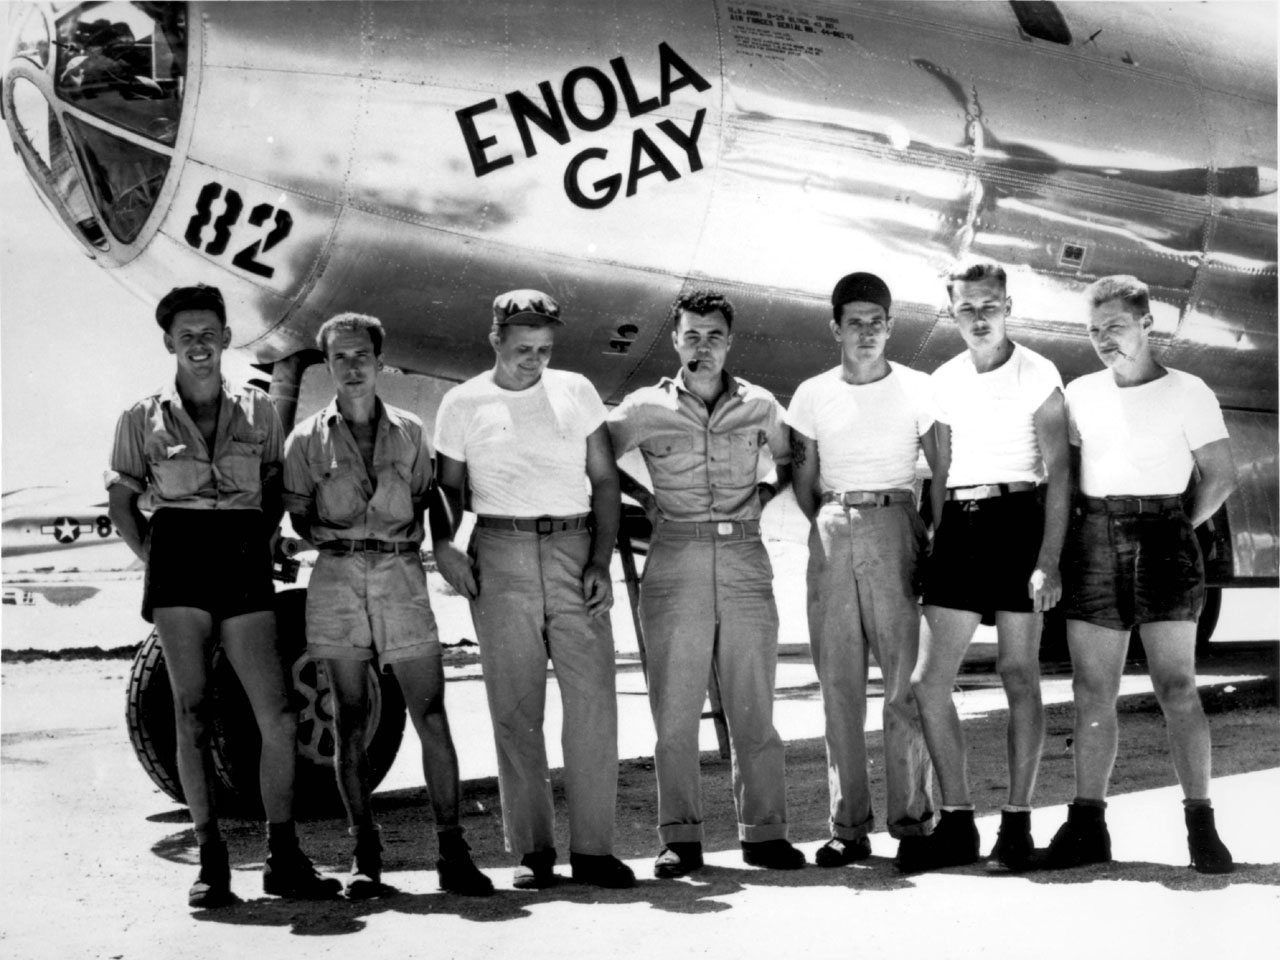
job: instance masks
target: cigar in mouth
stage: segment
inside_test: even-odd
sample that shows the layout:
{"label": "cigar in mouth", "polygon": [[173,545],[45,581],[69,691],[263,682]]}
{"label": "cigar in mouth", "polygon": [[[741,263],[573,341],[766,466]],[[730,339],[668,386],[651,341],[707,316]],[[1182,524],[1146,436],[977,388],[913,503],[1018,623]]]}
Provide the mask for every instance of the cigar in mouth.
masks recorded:
{"label": "cigar in mouth", "polygon": [[691,372],[697,372],[701,361],[695,358],[687,362],[687,369]]}

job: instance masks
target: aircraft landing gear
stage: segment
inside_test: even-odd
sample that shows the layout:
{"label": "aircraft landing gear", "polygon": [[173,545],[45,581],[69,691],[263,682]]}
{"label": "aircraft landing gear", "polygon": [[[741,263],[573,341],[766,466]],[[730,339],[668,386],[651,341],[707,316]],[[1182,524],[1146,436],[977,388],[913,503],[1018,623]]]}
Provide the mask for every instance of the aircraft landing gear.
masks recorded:
{"label": "aircraft landing gear", "polygon": [[[332,710],[327,678],[305,651],[305,590],[286,590],[277,594],[277,622],[282,654],[288,667],[286,672],[299,714],[295,802],[298,813],[340,810],[333,766]],[[229,662],[216,647],[212,664],[214,712],[214,766],[219,779],[219,801],[224,809],[255,817],[261,815],[257,773],[260,740],[249,702]],[[172,695],[158,638],[153,630],[134,658],[128,687],[127,724],[134,751],[148,776],[162,791],[177,802],[185,802],[177,773]],[[389,675],[379,674],[371,667],[368,673],[371,693],[367,743],[372,787],[378,785],[393,763],[405,727],[405,706],[397,682]]]}

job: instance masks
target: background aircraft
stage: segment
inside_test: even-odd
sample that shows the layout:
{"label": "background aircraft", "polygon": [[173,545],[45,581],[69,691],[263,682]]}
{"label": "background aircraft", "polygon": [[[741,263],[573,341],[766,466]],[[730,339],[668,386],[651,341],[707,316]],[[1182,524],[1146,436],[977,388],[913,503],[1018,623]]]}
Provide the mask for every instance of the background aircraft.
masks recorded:
{"label": "background aircraft", "polygon": [[1054,358],[1067,380],[1099,367],[1085,336],[1079,291],[1098,275],[1130,271],[1151,283],[1158,340],[1169,363],[1203,376],[1224,405],[1242,482],[1208,534],[1213,586],[1278,584],[1275,12],[1271,4],[850,3],[651,0],[647,2],[570,2],[64,4],[33,7],[18,25],[0,99],[14,145],[44,203],[86,253],[149,305],[176,283],[214,282],[226,293],[236,341],[268,374],[283,415],[291,419],[317,326],[338,310],[378,314],[389,327],[388,363],[432,379],[420,411],[430,419],[441,388],[488,367],[489,300],[504,288],[538,286],[560,299],[569,323],[557,347],[556,364],[586,373],[609,402],[671,370],[664,311],[682,288],[723,288],[738,306],[733,369],[787,399],[798,381],[834,363],[825,323],[831,282],[853,268],[879,272],[896,292],[892,358],[929,371],[963,347],[945,314],[941,270],[959,254],[987,254],[1009,265],[1015,339]]}

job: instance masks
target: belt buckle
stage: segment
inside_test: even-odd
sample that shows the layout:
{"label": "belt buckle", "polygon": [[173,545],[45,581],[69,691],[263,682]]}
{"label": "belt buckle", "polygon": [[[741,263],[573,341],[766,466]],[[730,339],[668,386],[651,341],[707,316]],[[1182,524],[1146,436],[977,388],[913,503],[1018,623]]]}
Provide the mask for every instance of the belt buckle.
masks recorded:
{"label": "belt buckle", "polygon": [[733,533],[733,524],[730,522],[718,522],[716,529],[718,534],[722,536],[727,536]]}
{"label": "belt buckle", "polygon": [[535,518],[535,532],[538,534],[549,534],[554,532],[554,520],[546,518]]}

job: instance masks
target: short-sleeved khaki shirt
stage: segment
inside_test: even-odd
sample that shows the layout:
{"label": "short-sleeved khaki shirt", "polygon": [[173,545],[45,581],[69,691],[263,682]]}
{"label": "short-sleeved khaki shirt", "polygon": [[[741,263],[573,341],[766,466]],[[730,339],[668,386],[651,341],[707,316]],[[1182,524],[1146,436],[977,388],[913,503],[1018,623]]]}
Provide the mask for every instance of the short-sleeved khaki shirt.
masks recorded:
{"label": "short-sleeved khaki shirt", "polygon": [[649,470],[661,519],[689,522],[758,519],[762,510],[757,492],[761,450],[767,448],[776,464],[791,463],[783,408],[768,390],[729,376],[727,388],[709,413],[704,402],[685,387],[682,374],[629,394],[610,414],[607,422],[617,456],[639,446]]}
{"label": "short-sleeved khaki shirt", "polygon": [[419,542],[423,541],[422,505],[433,477],[432,456],[421,420],[413,414],[378,401],[373,461],[376,483],[369,476],[357,444],[334,400],[324,409],[298,424],[285,442],[284,503],[288,512],[311,515],[310,540],[317,544],[334,539],[376,539],[391,542]]}
{"label": "short-sleeved khaki shirt", "polygon": [[212,456],[197,426],[185,409],[174,382],[126,409],[118,420],[110,464],[105,476],[105,486],[122,485],[140,494],[139,507],[145,510],[173,507],[192,509],[262,509],[262,486],[278,477],[281,469],[283,429],[270,398],[262,390],[246,385],[232,388],[224,381]]}

